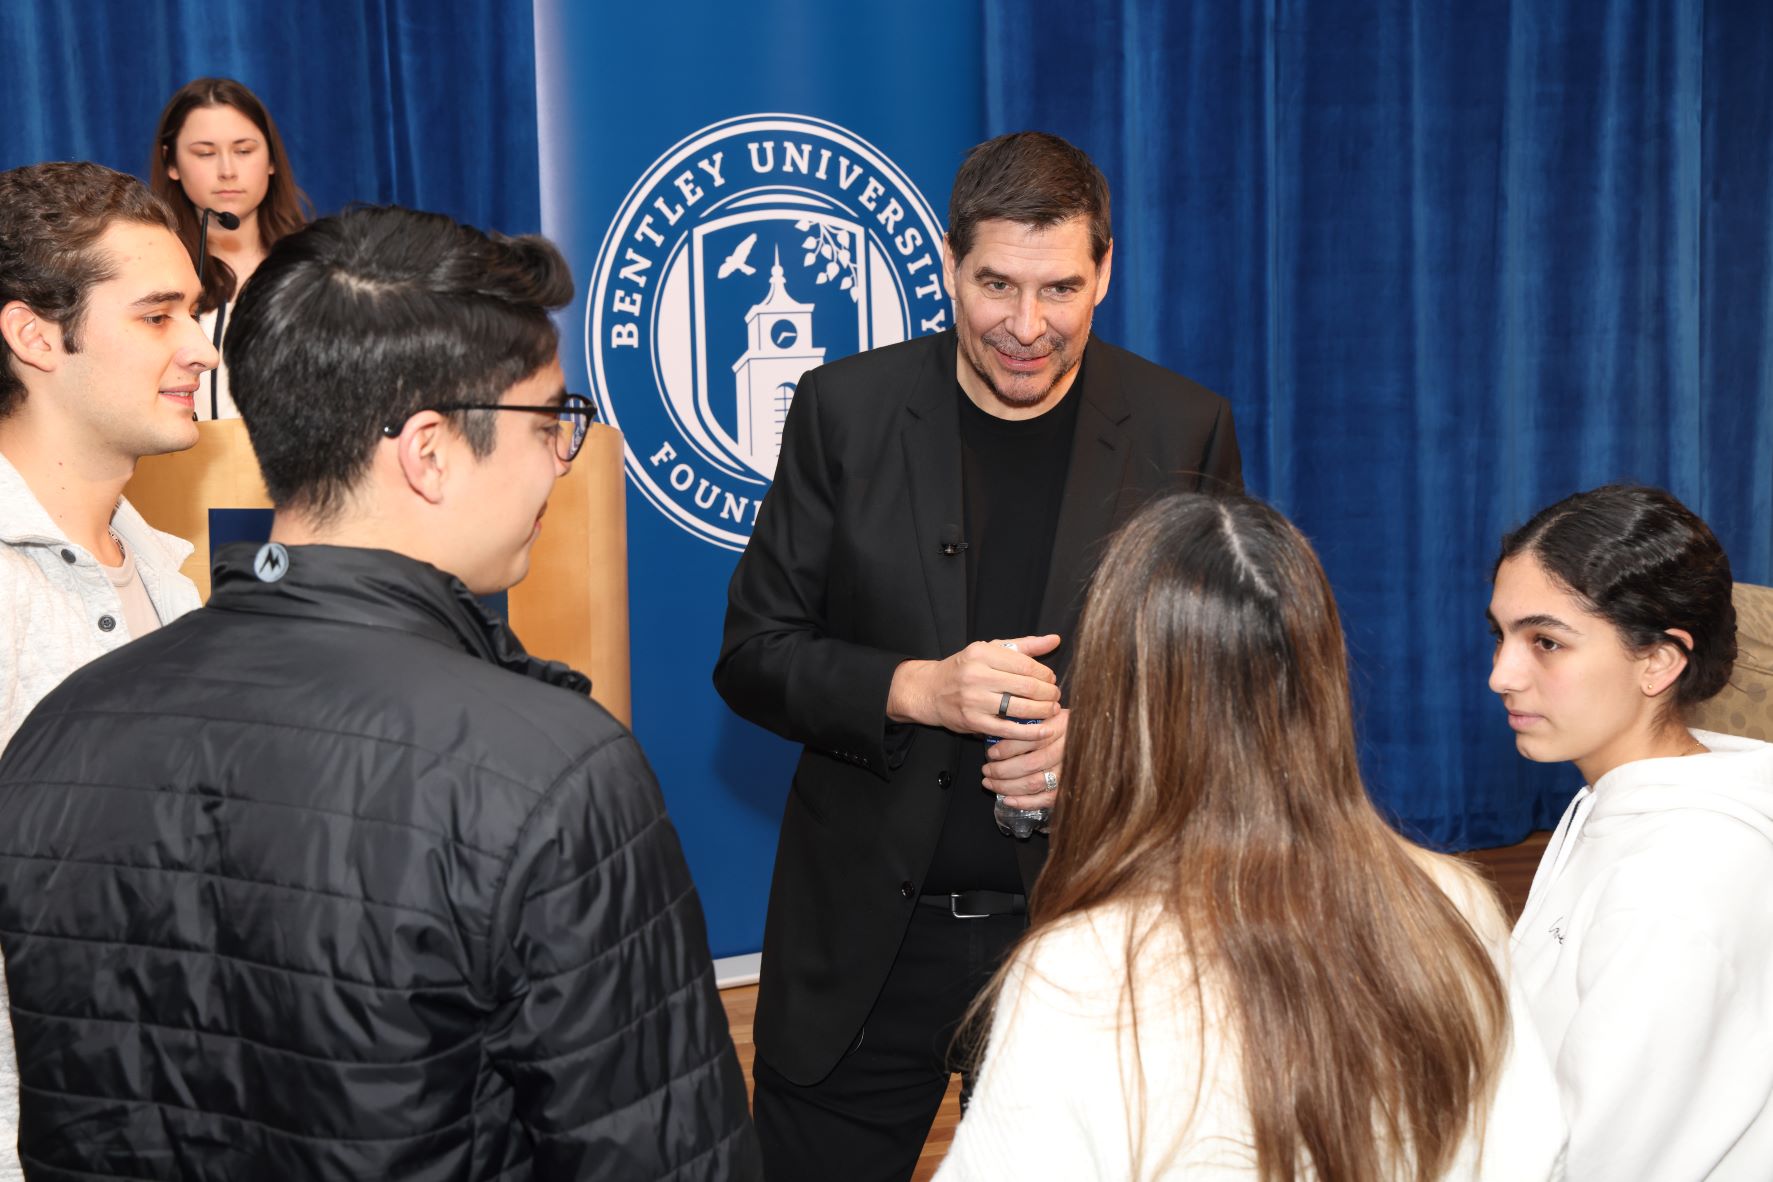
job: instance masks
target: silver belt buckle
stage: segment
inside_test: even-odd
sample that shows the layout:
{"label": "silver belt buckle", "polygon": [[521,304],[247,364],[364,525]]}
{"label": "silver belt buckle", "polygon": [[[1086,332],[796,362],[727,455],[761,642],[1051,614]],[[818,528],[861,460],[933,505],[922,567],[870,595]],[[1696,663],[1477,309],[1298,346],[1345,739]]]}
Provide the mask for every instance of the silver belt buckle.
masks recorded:
{"label": "silver belt buckle", "polygon": [[955,919],[989,918],[989,913],[979,913],[975,914],[958,912],[958,905],[959,893],[951,893],[950,898],[950,906],[951,914]]}

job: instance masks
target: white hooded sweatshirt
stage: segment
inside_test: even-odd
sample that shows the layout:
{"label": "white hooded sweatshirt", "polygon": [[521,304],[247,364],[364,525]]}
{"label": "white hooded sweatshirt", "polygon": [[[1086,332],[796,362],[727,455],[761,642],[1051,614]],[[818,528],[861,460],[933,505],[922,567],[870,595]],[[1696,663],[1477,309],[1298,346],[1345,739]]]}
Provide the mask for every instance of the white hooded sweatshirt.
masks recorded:
{"label": "white hooded sweatshirt", "polygon": [[1694,730],[1710,753],[1636,761],[1615,769],[1576,795],[1549,843],[1514,935],[1513,973],[1555,1067],[1570,1132],[1567,1165],[1570,1182],[1766,1182],[1773,1177],[1773,744]]}

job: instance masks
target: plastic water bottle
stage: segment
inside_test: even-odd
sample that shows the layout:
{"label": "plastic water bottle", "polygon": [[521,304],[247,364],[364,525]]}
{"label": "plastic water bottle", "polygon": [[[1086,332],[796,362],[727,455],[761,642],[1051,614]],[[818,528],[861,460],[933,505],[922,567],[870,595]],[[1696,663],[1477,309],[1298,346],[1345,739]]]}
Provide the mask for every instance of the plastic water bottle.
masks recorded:
{"label": "plastic water bottle", "polygon": [[[1027,840],[1037,831],[1046,832],[1050,818],[1050,808],[1020,809],[1008,805],[1005,796],[996,795],[994,802],[994,818],[1000,831],[1021,840]],[[1025,725],[1032,724],[1041,720],[1016,718],[1009,720]],[[995,745],[1000,739],[988,736],[984,740],[987,747]]]}

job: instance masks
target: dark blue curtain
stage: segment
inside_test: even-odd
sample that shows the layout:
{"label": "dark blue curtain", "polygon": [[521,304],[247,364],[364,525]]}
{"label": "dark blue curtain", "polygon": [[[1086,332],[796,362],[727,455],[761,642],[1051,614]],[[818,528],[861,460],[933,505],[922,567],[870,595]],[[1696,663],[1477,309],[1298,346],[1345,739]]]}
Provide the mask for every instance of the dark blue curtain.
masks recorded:
{"label": "dark blue curtain", "polygon": [[1479,3],[1450,0],[1206,3],[985,0],[989,129],[1049,128],[1086,147],[1106,170],[1116,198],[1116,269],[1096,330],[1209,384],[1234,402],[1252,491],[1278,504],[1314,538],[1337,591],[1349,638],[1366,763],[1376,795],[1414,832],[1453,847],[1505,844],[1555,817],[1580,777],[1519,759],[1487,680],[1487,574],[1501,534],[1546,502],[1613,479],[1666,485],[1714,525],[1743,581],[1773,577],[1773,177],[1768,148],[1773,117],[1773,6],[1758,2]]}
{"label": "dark blue curtain", "polygon": [[[1409,828],[1448,845],[1511,842],[1559,808],[1576,775],[1519,760],[1485,684],[1487,573],[1499,535],[1545,502],[1613,478],[1667,485],[1713,523],[1743,579],[1773,583],[1773,82],[1773,7],[1756,2],[1620,0],[1574,5],[1397,0],[1219,2],[984,0],[988,128],[1049,127],[1085,146],[1105,168],[1116,193],[1117,268],[1097,330],[1223,391],[1236,407],[1252,489],[1291,513],[1317,542],[1345,612],[1372,785]],[[0,7],[0,168],[44,158],[89,158],[140,173],[160,105],[175,87],[204,72],[233,75],[258,91],[280,122],[300,182],[324,213],[353,200],[405,202],[513,233],[539,227],[533,14],[529,0],[330,0],[302,5],[198,4],[185,0],[10,0]]]}
{"label": "dark blue curtain", "polygon": [[299,182],[323,214],[353,201],[389,202],[442,211],[471,224],[510,233],[535,232],[540,225],[533,19],[531,0],[323,0],[307,3],[197,3],[186,0],[7,0],[0,11],[0,168],[47,159],[90,159],[140,175],[147,166],[157,114],[172,92],[191,78],[213,73],[237,78],[260,95],[280,127]]}

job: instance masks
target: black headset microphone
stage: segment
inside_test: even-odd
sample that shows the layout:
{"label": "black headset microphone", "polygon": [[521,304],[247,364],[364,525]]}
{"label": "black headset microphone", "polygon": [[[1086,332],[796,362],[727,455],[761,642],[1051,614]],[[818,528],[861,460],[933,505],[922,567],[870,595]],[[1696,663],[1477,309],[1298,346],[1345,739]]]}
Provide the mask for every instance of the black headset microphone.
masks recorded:
{"label": "black headset microphone", "polygon": [[226,230],[231,231],[239,229],[240,221],[238,215],[228,212],[203,208],[200,213],[199,245],[197,263],[197,271],[201,284],[207,257],[207,238],[209,221],[212,217]]}
{"label": "black headset microphone", "polygon": [[[239,216],[231,212],[202,208],[200,215],[199,248],[196,268],[201,286],[203,282],[207,255],[207,238],[209,221],[212,217],[226,230],[231,231],[239,229],[240,221]],[[211,420],[218,418],[218,406],[217,379],[215,371],[211,371]],[[218,305],[215,344],[219,350],[225,311]],[[193,410],[193,420],[197,421],[198,415]]]}

